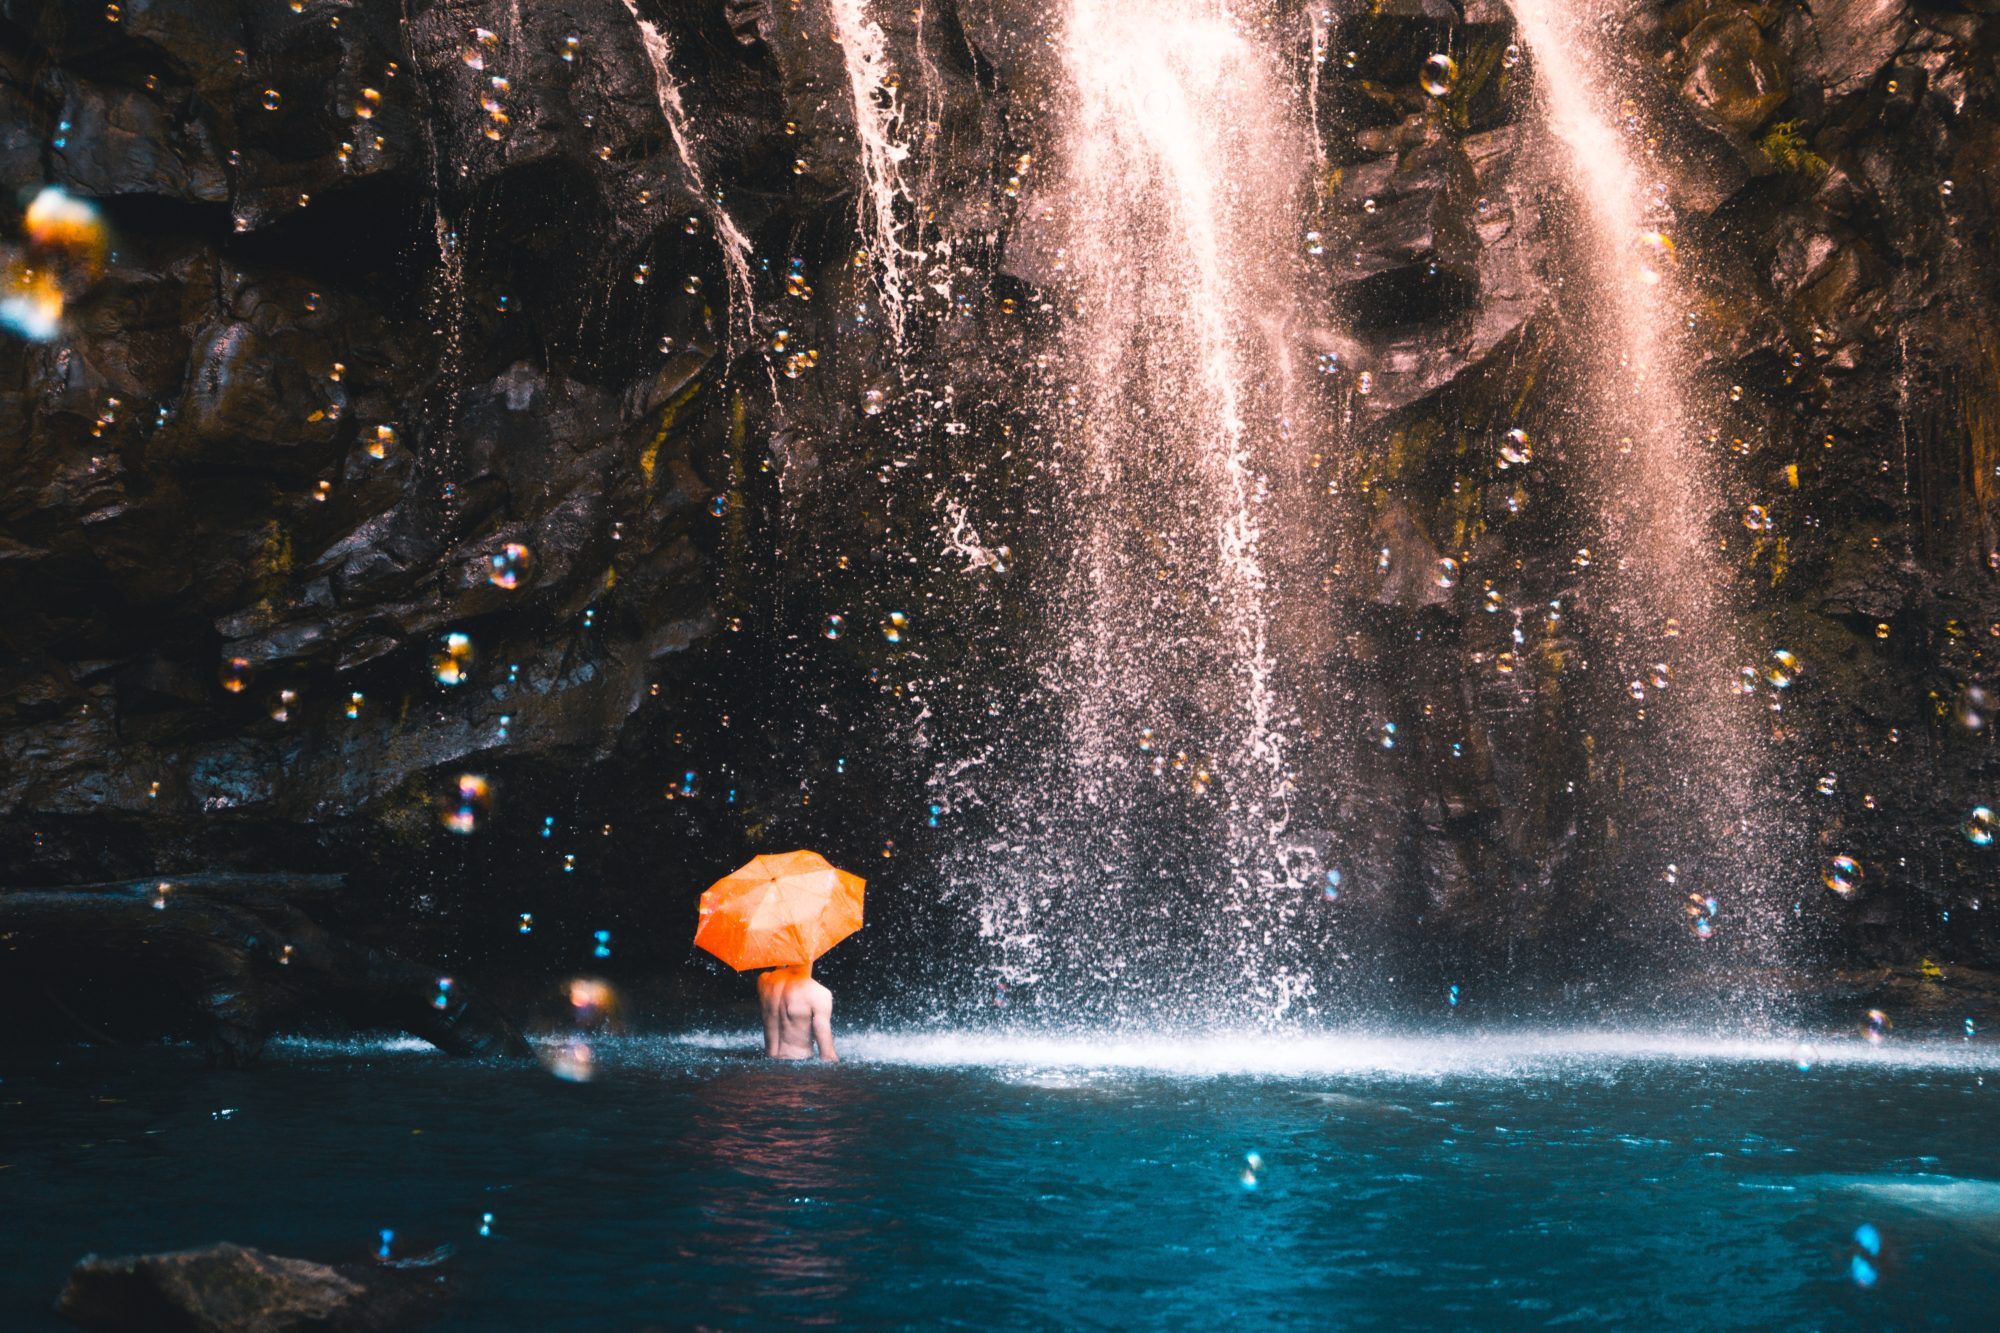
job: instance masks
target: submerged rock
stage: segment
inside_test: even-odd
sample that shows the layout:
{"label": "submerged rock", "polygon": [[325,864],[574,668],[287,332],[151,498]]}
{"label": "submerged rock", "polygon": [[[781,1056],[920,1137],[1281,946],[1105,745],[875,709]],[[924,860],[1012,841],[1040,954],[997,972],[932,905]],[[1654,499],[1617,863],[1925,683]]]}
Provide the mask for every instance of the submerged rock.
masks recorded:
{"label": "submerged rock", "polygon": [[447,1294],[447,1276],[439,1266],[446,1252],[406,1263],[324,1265],[223,1242],[191,1250],[108,1258],[88,1254],[75,1267],[56,1305],[57,1312],[78,1325],[105,1333],[304,1333],[372,1333],[411,1326]]}

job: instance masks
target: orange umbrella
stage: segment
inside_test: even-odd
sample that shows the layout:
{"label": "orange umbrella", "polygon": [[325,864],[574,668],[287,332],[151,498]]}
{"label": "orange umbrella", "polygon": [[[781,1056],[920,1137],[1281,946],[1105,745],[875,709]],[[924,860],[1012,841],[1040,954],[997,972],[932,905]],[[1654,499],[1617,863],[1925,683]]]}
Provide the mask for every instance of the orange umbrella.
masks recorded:
{"label": "orange umbrella", "polygon": [[761,855],[709,888],[702,895],[695,943],[738,970],[808,964],[862,925],[864,879],[836,868],[814,851]]}

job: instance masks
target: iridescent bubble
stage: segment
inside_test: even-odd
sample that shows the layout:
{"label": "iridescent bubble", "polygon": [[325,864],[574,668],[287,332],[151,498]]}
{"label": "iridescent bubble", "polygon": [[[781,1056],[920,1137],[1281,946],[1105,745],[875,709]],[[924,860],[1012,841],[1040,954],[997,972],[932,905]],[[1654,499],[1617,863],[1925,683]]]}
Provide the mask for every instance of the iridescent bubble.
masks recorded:
{"label": "iridescent bubble", "polygon": [[218,680],[224,690],[233,694],[240,694],[248,687],[254,678],[254,668],[249,660],[241,657],[233,657],[224,661],[218,669]]}
{"label": "iridescent bubble", "polygon": [[1342,882],[1342,872],[1336,868],[1331,868],[1325,872],[1321,890],[1321,898],[1326,901],[1333,901],[1338,899]]}
{"label": "iridescent bubble", "polygon": [[282,95],[277,89],[267,89],[262,93],[261,104],[266,111],[278,111],[282,104]]}
{"label": "iridescent bubble", "polygon": [[1863,871],[1859,863],[1849,856],[1839,855],[1828,859],[1822,869],[1822,878],[1827,890],[1843,900],[1851,900],[1858,895],[1863,877]]}
{"label": "iridescent bubble", "polygon": [[1672,682],[1672,670],[1670,664],[1663,662],[1655,662],[1649,669],[1648,678],[1653,688],[1658,689],[1667,688]]}
{"label": "iridescent bubble", "polygon": [[1143,753],[1151,753],[1156,748],[1157,738],[1155,731],[1150,728],[1143,728],[1138,734],[1138,748]]}
{"label": "iridescent bubble", "polygon": [[1316,230],[1307,230],[1304,235],[1304,245],[1305,251],[1308,255],[1317,256],[1323,254],[1325,249],[1322,234]]}
{"label": "iridescent bubble", "polygon": [[492,809],[492,794],[488,779],[479,774],[461,773],[454,781],[440,803],[440,819],[447,831],[462,836],[476,832]]}
{"label": "iridescent bubble", "polygon": [[1458,73],[1456,62],[1447,54],[1435,53],[1425,61],[1420,74],[1420,85],[1426,93],[1434,97],[1444,97],[1451,91]]}
{"label": "iridescent bubble", "polygon": [[1442,589],[1450,589],[1456,585],[1460,572],[1459,562],[1449,557],[1445,557],[1438,560],[1434,569],[1433,580],[1436,586]]}
{"label": "iridescent bubble", "polygon": [[844,616],[836,613],[828,615],[823,623],[822,630],[823,637],[829,640],[838,640],[844,634],[845,628]]}
{"label": "iridescent bubble", "polygon": [[1758,692],[1762,679],[1756,668],[1751,666],[1743,666],[1738,669],[1735,688],[1739,694],[1753,695]]}
{"label": "iridescent bubble", "polygon": [[432,673],[438,683],[450,687],[461,685],[467,680],[476,656],[474,646],[469,636],[461,632],[454,632],[446,635],[432,656]]}
{"label": "iridescent bubble", "polygon": [[1488,613],[1497,613],[1504,609],[1504,598],[1500,591],[1488,585],[1482,592],[1482,609]]}
{"label": "iridescent bubble", "polygon": [[1996,836],[1996,816],[1991,808],[1981,805],[1972,808],[1961,823],[1961,830],[1966,839],[1975,846],[1984,847],[1992,845]]}
{"label": "iridescent bubble", "polygon": [[1684,912],[1690,933],[1698,940],[1707,940],[1713,937],[1716,917],[1719,909],[1716,898],[1696,891],[1688,893]]}
{"label": "iridescent bubble", "polygon": [[1635,247],[1639,275],[1642,281],[1650,285],[1659,283],[1676,260],[1676,246],[1665,232],[1647,231],[1638,237]]}
{"label": "iridescent bubble", "polygon": [[1524,428],[1516,427],[1507,431],[1498,450],[1502,468],[1525,465],[1532,460],[1532,439]]}
{"label": "iridescent bubble", "polygon": [[881,388],[872,387],[865,390],[862,395],[862,408],[865,416],[880,416],[886,407],[887,395]]}
{"label": "iridescent bubble", "polygon": [[1509,43],[1504,50],[1502,57],[1502,64],[1504,68],[1511,69],[1519,64],[1523,56],[1522,48],[1518,44]]}
{"label": "iridescent bubble", "polygon": [[1764,505],[1752,504],[1746,507],[1742,516],[1743,526],[1752,531],[1767,531],[1771,526],[1771,519]]}
{"label": "iridescent bubble", "polygon": [[521,543],[506,543],[501,550],[489,556],[489,581],[495,586],[512,591],[531,577],[536,560],[531,548]]}
{"label": "iridescent bubble", "polygon": [[726,494],[717,494],[711,498],[708,508],[712,516],[721,517],[727,512],[729,502]]}
{"label": "iridescent bubble", "polygon": [[1259,1188],[1260,1176],[1265,1166],[1264,1160],[1259,1153],[1251,1152],[1245,1155],[1244,1164],[1239,1176],[1240,1183],[1246,1191],[1253,1191]]}
{"label": "iridescent bubble", "polygon": [[885,619],[882,626],[885,639],[891,643],[900,643],[905,636],[909,621],[907,615],[900,611],[891,611]]}
{"label": "iridescent bubble", "polygon": [[1977,732],[1983,730],[1991,710],[1991,700],[1986,690],[1975,684],[1967,684],[1959,692],[1954,702],[1953,715],[1954,723],[1961,729],[1968,732]]}
{"label": "iridescent bubble", "polygon": [[1771,663],[1765,668],[1764,678],[1773,688],[1781,690],[1789,688],[1797,678],[1802,669],[1799,659],[1790,650],[1778,649],[1771,654]]}
{"label": "iridescent bubble", "polygon": [[397,443],[398,436],[396,428],[389,424],[381,424],[374,427],[373,435],[367,446],[367,451],[372,458],[381,459],[386,457],[388,449]]}
{"label": "iridescent bubble", "polygon": [[1860,1034],[1869,1043],[1878,1045],[1884,1042],[1893,1028],[1893,1023],[1884,1010],[1872,1009],[1867,1011],[1860,1025]]}
{"label": "iridescent bubble", "polygon": [[1882,1249],[1882,1239],[1878,1228],[1873,1223],[1864,1223],[1857,1227],[1853,1235],[1853,1247],[1850,1255],[1849,1272],[1852,1281],[1859,1287],[1872,1288],[1879,1281],[1879,1261]]}
{"label": "iridescent bubble", "polygon": [[1820,1054],[1817,1047],[1807,1042],[1801,1042],[1794,1049],[1792,1057],[1795,1068],[1800,1072],[1809,1072],[1819,1060]]}
{"label": "iridescent bubble", "polygon": [[1825,774],[1818,779],[1815,785],[1816,791],[1822,795],[1834,795],[1837,789],[1837,777],[1832,774]]}

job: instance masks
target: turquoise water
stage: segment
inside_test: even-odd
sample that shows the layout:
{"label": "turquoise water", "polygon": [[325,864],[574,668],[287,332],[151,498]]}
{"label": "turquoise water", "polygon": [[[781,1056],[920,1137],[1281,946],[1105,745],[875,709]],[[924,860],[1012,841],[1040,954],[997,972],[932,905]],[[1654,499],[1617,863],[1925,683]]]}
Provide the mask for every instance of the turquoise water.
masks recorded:
{"label": "turquoise water", "polygon": [[257,1072],[206,1071],[191,1050],[78,1051],[0,1080],[0,1328],[62,1328],[47,1309],[77,1256],[233,1241],[315,1259],[363,1258],[391,1228],[396,1251],[452,1244],[460,1290],[437,1327],[451,1329],[833,1328],[1600,1327],[1765,1328],[1992,1327],[2000,1277],[2000,1053],[1983,1047],[1824,1042],[1798,1069],[1793,1046],[1616,1035],[1468,1039],[1218,1038],[1151,1046],[1111,1038],[862,1034],[843,1038],[849,1061],[838,1068],[774,1066],[747,1056],[749,1034],[600,1041],[592,1080],[569,1083],[537,1068],[455,1062],[408,1043],[281,1045]]}

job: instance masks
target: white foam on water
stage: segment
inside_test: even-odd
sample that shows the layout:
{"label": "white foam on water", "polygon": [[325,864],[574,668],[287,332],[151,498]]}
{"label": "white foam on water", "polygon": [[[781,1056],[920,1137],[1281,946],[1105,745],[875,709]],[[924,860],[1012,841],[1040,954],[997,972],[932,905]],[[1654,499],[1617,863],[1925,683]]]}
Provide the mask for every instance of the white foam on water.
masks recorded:
{"label": "white foam on water", "polygon": [[2000,1226],[2000,1181],[1940,1175],[1867,1174],[1810,1177],[1798,1183],[1802,1186],[1859,1194],[1873,1201],[1956,1222],[1977,1224],[1986,1227]]}
{"label": "white foam on water", "polygon": [[[1803,1077],[1827,1068],[2000,1070],[2000,1046],[1949,1042],[1874,1045],[1858,1038],[1815,1039],[1811,1071],[1796,1071],[1799,1043],[1795,1039],[1737,1038],[1666,1031],[1553,1031],[1446,1036],[1381,1033],[1222,1033],[1144,1038],[1113,1031],[1095,1033],[864,1031],[840,1034],[837,1044],[845,1060],[923,1068],[985,1068],[1049,1079],[1071,1079],[1080,1072],[1115,1071],[1196,1077],[1247,1076],[1307,1079],[1332,1075],[1439,1077],[1536,1078],[1628,1063],[1771,1065],[1792,1069]],[[670,1037],[667,1044],[702,1051],[757,1050],[763,1034],[748,1032],[691,1032]]]}

